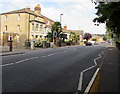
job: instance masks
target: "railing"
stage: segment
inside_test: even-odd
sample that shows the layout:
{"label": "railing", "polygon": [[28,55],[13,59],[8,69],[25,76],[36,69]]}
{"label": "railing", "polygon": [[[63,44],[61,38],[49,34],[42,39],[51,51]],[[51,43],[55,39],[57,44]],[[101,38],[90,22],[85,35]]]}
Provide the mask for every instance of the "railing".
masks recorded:
{"label": "railing", "polygon": [[9,51],[9,46],[0,46],[0,52],[4,52]]}

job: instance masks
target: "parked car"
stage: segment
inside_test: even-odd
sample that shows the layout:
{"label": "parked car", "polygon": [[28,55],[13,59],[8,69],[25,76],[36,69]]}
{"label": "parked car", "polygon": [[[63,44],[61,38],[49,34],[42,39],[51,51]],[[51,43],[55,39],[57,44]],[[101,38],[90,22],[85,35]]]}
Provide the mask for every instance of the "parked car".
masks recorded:
{"label": "parked car", "polygon": [[93,44],[91,42],[87,42],[86,45],[87,46],[91,46]]}
{"label": "parked car", "polygon": [[94,45],[98,45],[98,41],[97,43],[95,40]]}

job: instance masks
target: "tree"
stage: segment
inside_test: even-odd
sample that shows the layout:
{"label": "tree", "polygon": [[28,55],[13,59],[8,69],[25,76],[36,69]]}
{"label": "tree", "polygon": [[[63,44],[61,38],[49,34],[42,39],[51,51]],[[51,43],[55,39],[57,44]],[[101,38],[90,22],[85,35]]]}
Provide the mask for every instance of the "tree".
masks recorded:
{"label": "tree", "polygon": [[62,33],[61,23],[56,21],[53,25],[52,23],[52,28],[51,29],[52,33],[56,34],[56,36],[55,37],[59,39],[60,35],[61,31]]}
{"label": "tree", "polygon": [[105,35],[103,38],[104,41],[107,41],[107,37]]}
{"label": "tree", "polygon": [[94,38],[94,39],[91,40],[93,41],[98,41],[98,40]]}
{"label": "tree", "polygon": [[88,41],[91,37],[92,39],[92,35],[89,33],[85,33],[83,37],[83,39],[86,39]]}
{"label": "tree", "polygon": [[79,39],[79,34],[78,36],[75,32],[71,32],[70,34],[70,38],[73,39],[71,40],[77,42]]}
{"label": "tree", "polygon": [[59,41],[60,35],[62,32],[61,23],[56,21],[56,23],[55,21],[53,25],[52,23],[51,29],[53,37],[55,39],[55,43],[57,47],[59,45]]}
{"label": "tree", "polygon": [[105,23],[106,24],[107,32],[108,32],[114,36],[115,36],[115,41],[120,43],[120,37],[119,39],[120,35],[120,16],[119,18],[120,14],[120,2],[113,2],[115,3],[111,2],[113,3],[106,3],[108,4],[104,3],[100,3],[95,7],[97,10],[96,15],[98,16],[92,21],[96,23],[96,22],[100,24],[101,23]]}
{"label": "tree", "polygon": [[63,44],[65,41],[66,38],[67,40],[67,34],[62,33],[61,35],[60,33],[60,39],[61,37]]}
{"label": "tree", "polygon": [[53,33],[49,32],[48,31],[47,37],[50,42],[54,41],[53,40]]}

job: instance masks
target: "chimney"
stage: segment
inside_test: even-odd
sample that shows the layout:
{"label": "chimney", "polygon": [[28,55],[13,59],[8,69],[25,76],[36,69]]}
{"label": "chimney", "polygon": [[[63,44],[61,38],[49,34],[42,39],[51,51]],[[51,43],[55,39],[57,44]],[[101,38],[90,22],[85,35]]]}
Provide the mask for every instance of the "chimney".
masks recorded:
{"label": "chimney", "polygon": [[40,4],[36,5],[34,8],[34,12],[40,15],[41,13],[41,9]]}
{"label": "chimney", "polygon": [[67,26],[65,25],[63,29],[65,31],[67,31]]}

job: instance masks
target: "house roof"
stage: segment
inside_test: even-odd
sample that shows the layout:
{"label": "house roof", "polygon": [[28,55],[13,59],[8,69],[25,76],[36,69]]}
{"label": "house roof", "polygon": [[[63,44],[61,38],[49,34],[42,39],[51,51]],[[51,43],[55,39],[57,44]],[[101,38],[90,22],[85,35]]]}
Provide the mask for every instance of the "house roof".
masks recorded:
{"label": "house roof", "polygon": [[41,15],[42,17],[51,21],[54,22],[53,20],[43,15]]}
{"label": "house roof", "polygon": [[3,13],[0,15],[8,14],[21,13],[27,13],[32,14],[36,16],[42,16],[37,14],[33,11],[29,9],[31,8],[24,8],[22,9],[16,10],[8,12]]}
{"label": "house roof", "polygon": [[82,30],[67,30],[64,32],[68,33],[75,32],[77,34],[81,35],[85,32]]}
{"label": "house roof", "polygon": [[35,22],[45,24],[45,22],[37,21],[39,20],[30,20],[30,22]]}
{"label": "house roof", "polygon": [[25,8],[21,9],[8,12],[2,13],[0,15],[10,14],[21,13],[26,13],[31,14],[36,16],[41,17],[43,18],[54,22],[53,20],[43,15],[40,15],[36,13],[32,10],[29,9],[31,8]]}

